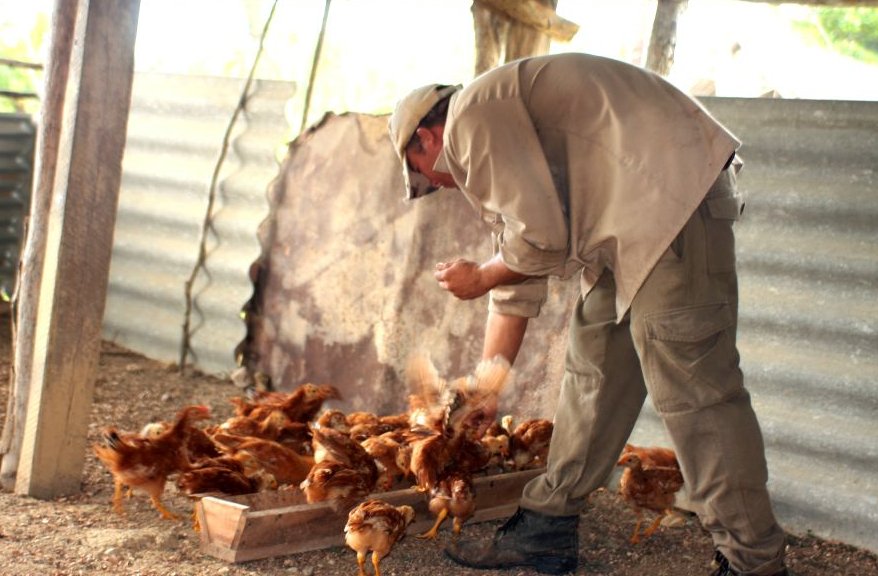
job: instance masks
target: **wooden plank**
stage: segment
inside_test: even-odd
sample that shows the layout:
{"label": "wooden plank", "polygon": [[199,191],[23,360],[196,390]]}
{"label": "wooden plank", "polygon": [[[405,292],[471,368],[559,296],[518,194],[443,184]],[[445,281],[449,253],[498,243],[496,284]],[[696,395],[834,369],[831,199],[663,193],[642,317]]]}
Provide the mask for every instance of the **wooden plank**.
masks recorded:
{"label": "wooden plank", "polygon": [[46,250],[34,332],[32,376],[19,468],[15,486],[16,493],[48,498],[79,492],[87,445],[86,440],[100,341],[133,76],[134,46],[140,0],[79,0],[50,209],[46,230],[33,232],[46,234]]}
{"label": "wooden plank", "polygon": [[[223,498],[211,497],[202,498],[197,509],[202,528],[201,537],[201,552],[229,562],[241,562],[344,545],[343,529],[347,519],[347,510],[337,511],[328,503],[306,504],[300,491],[281,491]],[[539,469],[476,478],[474,482],[476,512],[470,523],[493,520],[511,515],[517,507],[523,485],[543,471]],[[427,497],[408,487],[401,489],[372,495],[395,505],[407,504],[415,509],[415,520],[408,528],[408,533],[419,533],[428,530],[436,520],[429,511]]]}

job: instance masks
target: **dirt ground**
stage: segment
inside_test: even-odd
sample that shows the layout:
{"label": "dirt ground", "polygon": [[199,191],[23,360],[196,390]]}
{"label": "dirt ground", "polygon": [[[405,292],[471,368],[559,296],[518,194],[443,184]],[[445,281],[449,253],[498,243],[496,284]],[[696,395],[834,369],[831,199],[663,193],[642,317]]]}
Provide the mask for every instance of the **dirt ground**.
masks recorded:
{"label": "dirt ground", "polygon": [[[127,516],[119,516],[111,511],[112,479],[88,448],[80,493],[48,501],[0,492],[0,576],[69,576],[80,575],[205,576],[210,575],[317,576],[356,575],[355,552],[342,546],[231,565],[204,552],[189,520],[163,521],[143,495],[126,501]],[[208,404],[218,423],[232,413],[228,399],[241,393],[229,380],[201,374],[182,375],[172,366],[153,361],[108,343],[103,344],[88,434],[90,446],[104,425],[115,424],[126,430],[137,430],[146,422],[170,419],[179,407],[191,403]],[[599,494],[580,522],[580,566],[576,575],[627,576],[695,576],[708,574],[712,548],[710,539],[693,518],[680,528],[662,528],[651,538],[635,546],[627,541],[634,524],[634,515],[609,492]],[[875,554],[836,542],[825,541],[808,534],[790,534],[788,557],[789,568],[798,576],[855,576],[878,575],[878,559]],[[383,576],[493,575],[524,576],[536,573],[530,570],[486,571],[462,569],[446,558],[442,551],[452,536],[446,527],[436,541],[423,541],[411,536],[404,538],[381,564]],[[0,319],[0,406],[6,407],[11,355],[5,316]],[[168,484],[165,504],[185,518],[191,511],[193,503]],[[500,521],[464,525],[464,537],[490,537]],[[0,428],[6,417],[0,413]]]}

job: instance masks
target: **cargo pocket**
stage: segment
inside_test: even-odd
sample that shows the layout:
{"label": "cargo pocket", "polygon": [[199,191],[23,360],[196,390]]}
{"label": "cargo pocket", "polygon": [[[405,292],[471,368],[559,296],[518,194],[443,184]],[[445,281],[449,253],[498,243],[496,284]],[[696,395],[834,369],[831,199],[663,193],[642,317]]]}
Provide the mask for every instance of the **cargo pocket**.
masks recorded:
{"label": "cargo pocket", "polygon": [[704,201],[707,212],[705,222],[707,247],[707,261],[708,271],[712,273],[726,273],[735,271],[735,243],[733,225],[740,215],[743,208],[743,202],[739,195],[709,198]]}
{"label": "cargo pocket", "polygon": [[736,324],[732,306],[726,303],[712,303],[648,315],[644,318],[648,350],[644,356],[649,380],[649,390],[657,411],[663,413],[689,411],[717,403],[737,393],[743,385],[739,369],[734,334]]}

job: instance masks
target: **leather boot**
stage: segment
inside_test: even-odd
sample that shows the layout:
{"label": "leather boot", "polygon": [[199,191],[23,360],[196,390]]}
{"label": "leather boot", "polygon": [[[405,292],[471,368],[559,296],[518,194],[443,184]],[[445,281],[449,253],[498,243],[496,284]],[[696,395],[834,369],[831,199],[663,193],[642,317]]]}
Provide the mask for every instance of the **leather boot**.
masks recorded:
{"label": "leather boot", "polygon": [[[709,576],[741,576],[741,573],[731,568],[729,561],[722,553],[717,550],[711,563],[713,570]],[[790,573],[786,567],[771,576],[793,576],[791,572]]]}
{"label": "leather boot", "polygon": [[513,516],[497,530],[491,541],[462,541],[449,545],[445,551],[447,556],[459,564],[473,568],[498,569],[525,566],[546,574],[562,574],[575,571],[578,561],[578,516],[554,517],[519,508]]}

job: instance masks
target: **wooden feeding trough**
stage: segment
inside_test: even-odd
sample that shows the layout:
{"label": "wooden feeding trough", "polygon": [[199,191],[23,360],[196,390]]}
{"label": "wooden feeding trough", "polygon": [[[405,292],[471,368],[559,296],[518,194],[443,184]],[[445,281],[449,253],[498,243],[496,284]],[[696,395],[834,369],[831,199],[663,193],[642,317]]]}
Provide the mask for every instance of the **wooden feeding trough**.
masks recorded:
{"label": "wooden feeding trough", "polygon": [[[335,512],[328,503],[308,504],[299,490],[264,492],[249,495],[219,498],[211,496],[202,497],[195,506],[200,525],[201,551],[228,562],[242,562],[344,545],[344,528],[347,518],[347,510]],[[476,513],[468,523],[487,521],[509,516],[516,510],[523,485],[543,471],[538,469],[478,477],[474,481],[476,504]],[[415,509],[416,517],[408,532],[415,533],[427,531],[435,521],[427,507],[427,497],[411,488],[407,488],[371,495],[395,505],[408,504]]]}

